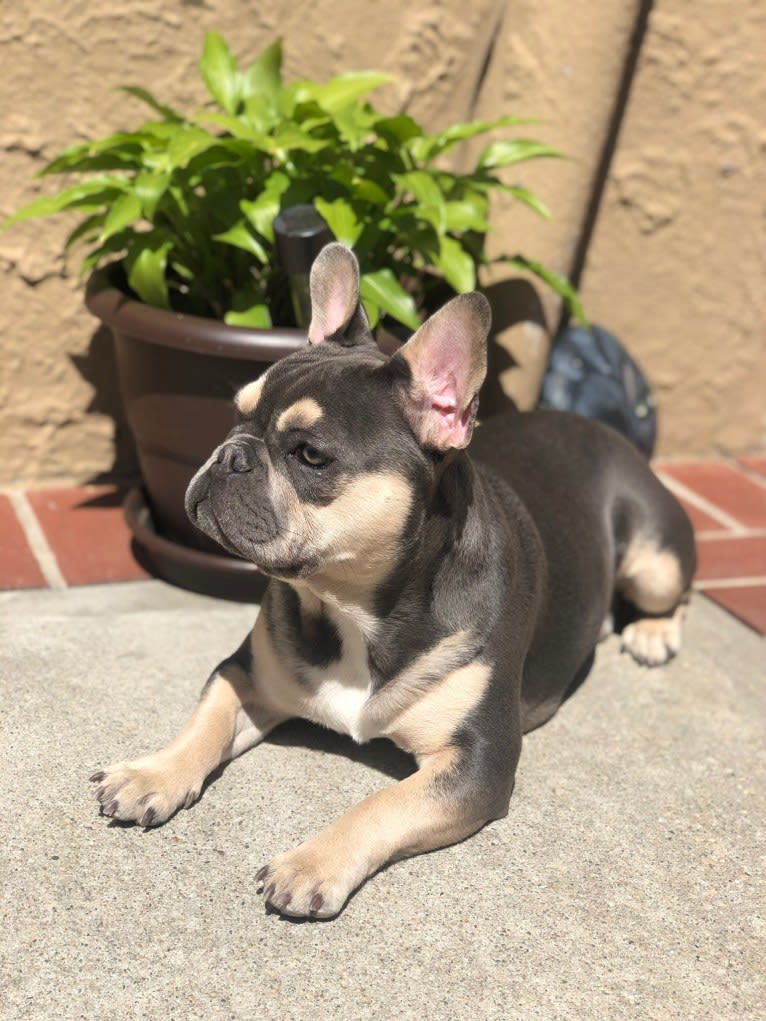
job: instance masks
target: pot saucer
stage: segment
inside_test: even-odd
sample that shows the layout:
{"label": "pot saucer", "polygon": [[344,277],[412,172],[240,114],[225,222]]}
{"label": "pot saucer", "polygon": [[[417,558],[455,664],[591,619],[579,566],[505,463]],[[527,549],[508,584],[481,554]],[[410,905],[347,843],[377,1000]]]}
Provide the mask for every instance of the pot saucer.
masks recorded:
{"label": "pot saucer", "polygon": [[182,588],[219,598],[243,602],[259,603],[262,599],[268,580],[253,564],[222,553],[220,555],[201,551],[180,544],[160,534],[155,527],[149,505],[141,488],[135,487],[129,490],[123,505],[125,519],[132,533],[134,552],[138,561],[154,575]]}

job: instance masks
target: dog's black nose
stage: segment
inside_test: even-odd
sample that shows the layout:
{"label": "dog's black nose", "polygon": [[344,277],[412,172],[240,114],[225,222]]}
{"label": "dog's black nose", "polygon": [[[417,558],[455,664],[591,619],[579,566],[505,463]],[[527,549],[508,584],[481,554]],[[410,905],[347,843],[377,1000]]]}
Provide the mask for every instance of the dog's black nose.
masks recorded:
{"label": "dog's black nose", "polygon": [[257,462],[256,452],[250,444],[245,442],[232,442],[224,445],[219,452],[217,462],[226,471],[234,473],[245,473],[253,470]]}

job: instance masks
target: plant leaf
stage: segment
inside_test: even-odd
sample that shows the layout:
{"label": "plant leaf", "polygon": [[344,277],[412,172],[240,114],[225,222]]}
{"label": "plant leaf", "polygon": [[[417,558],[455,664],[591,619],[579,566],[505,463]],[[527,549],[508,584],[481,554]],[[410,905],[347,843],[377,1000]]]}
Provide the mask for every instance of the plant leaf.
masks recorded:
{"label": "plant leaf", "polygon": [[180,128],[168,144],[163,167],[159,168],[162,172],[187,166],[191,159],[214,146],[221,144],[221,140],[200,128],[184,128]]}
{"label": "plant leaf", "polygon": [[457,144],[498,128],[527,123],[534,123],[534,121],[510,115],[506,115],[491,121],[474,121],[456,124],[452,125],[442,132],[434,135],[427,135],[410,147],[417,160],[428,163]]}
{"label": "plant leaf", "polygon": [[417,215],[431,223],[440,235],[446,230],[446,214],[444,194],[431,173],[423,170],[417,170],[408,173],[397,175],[396,180],[415,197],[418,205],[415,211]]}
{"label": "plant leaf", "polygon": [[277,39],[260,54],[250,65],[245,72],[242,83],[242,93],[245,99],[251,96],[256,96],[262,101],[266,101],[272,109],[277,110],[277,98],[282,87],[282,39]]}
{"label": "plant leaf", "polygon": [[261,244],[252,234],[243,220],[240,220],[225,232],[213,235],[213,239],[239,248],[252,254],[263,264],[267,263],[269,259],[267,252]]}
{"label": "plant leaf", "polygon": [[335,111],[332,115],[334,125],[341,139],[347,144],[349,149],[354,152],[361,148],[367,139],[377,116],[371,111],[357,103],[348,105]]}
{"label": "plant leaf", "polygon": [[294,150],[300,150],[310,153],[315,153],[332,145],[332,140],[328,138],[319,138],[313,137],[305,132],[297,125],[288,123],[285,127],[281,127],[272,134],[270,141],[270,150],[279,160],[286,161],[288,153]]}
{"label": "plant leaf", "polygon": [[130,183],[127,178],[100,176],[71,186],[52,196],[42,196],[29,203],[3,221],[0,225],[1,231],[15,223],[34,218],[51,215],[69,209],[95,208],[100,205],[113,200],[129,189]]}
{"label": "plant leaf", "polygon": [[374,128],[377,134],[386,140],[390,145],[399,146],[423,135],[423,129],[410,115],[400,114],[392,117],[380,118],[374,122]]}
{"label": "plant leaf", "polygon": [[224,39],[218,32],[212,31],[205,35],[202,56],[199,63],[199,70],[210,94],[228,114],[235,114],[239,102],[241,93],[241,79],[236,60]]}
{"label": "plant leaf", "polygon": [[[244,140],[251,143],[256,147],[268,153],[274,149],[269,135],[239,116],[209,112],[203,112],[198,118],[198,122],[208,122],[223,128],[235,138]],[[228,144],[229,140],[224,136],[218,136],[216,140],[222,144]]]}
{"label": "plant leaf", "polygon": [[587,327],[588,321],[577,290],[566,278],[535,260],[529,259],[521,255],[504,256],[491,260],[495,262],[502,262],[511,266],[516,269],[529,272],[538,277],[565,300],[572,314],[581,323]]}
{"label": "plant leaf", "polygon": [[107,215],[101,234],[100,240],[103,242],[113,235],[133,224],[140,218],[142,209],[140,200],[135,194],[127,193],[120,196],[111,207]]}
{"label": "plant leaf", "polygon": [[359,221],[353,208],[347,201],[341,198],[329,202],[320,197],[315,197],[313,204],[337,240],[352,248],[363,230],[363,225]]}
{"label": "plant leaf", "polygon": [[311,97],[325,110],[332,113],[356,101],[361,97],[392,80],[389,75],[376,72],[346,72],[332,78],[325,83],[318,85],[313,85],[311,89]]}
{"label": "plant leaf", "polygon": [[397,175],[397,179],[405,189],[411,192],[417,201],[423,205],[444,205],[444,199],[442,191],[430,172],[422,170],[418,170]]}
{"label": "plant leaf", "polygon": [[290,186],[290,178],[283,171],[274,171],[265,181],[261,192],[255,200],[241,200],[240,208],[257,232],[269,241],[273,242],[274,238],[273,227],[273,221],[281,209],[281,198]]}
{"label": "plant leaf", "polygon": [[360,297],[361,302],[368,320],[369,327],[374,330],[380,321],[381,311],[378,305],[368,297]]}
{"label": "plant leaf", "polygon": [[471,230],[481,233],[485,233],[490,229],[486,214],[486,201],[484,205],[484,209],[480,208],[480,204],[469,199],[448,201],[445,205],[445,218],[447,231],[461,232]]}
{"label": "plant leaf", "polygon": [[104,261],[106,257],[128,249],[131,243],[136,237],[135,233],[131,230],[125,230],[112,236],[85,256],[80,265],[79,274],[82,278],[95,267]]}
{"label": "plant leaf", "polygon": [[373,272],[362,274],[360,281],[360,294],[365,303],[369,303],[384,311],[400,322],[416,331],[420,324],[416,309],[414,300],[397,281],[391,269],[386,267]]}
{"label": "plant leaf", "polygon": [[122,86],[118,89],[140,100],[148,105],[168,121],[180,123],[184,121],[183,116],[168,106],[161,103],[146,89],[140,86]]}
{"label": "plant leaf", "polygon": [[154,307],[169,308],[168,291],[165,273],[168,254],[172,247],[172,241],[150,234],[140,236],[130,250],[126,263],[128,283],[142,301]]}
{"label": "plant leaf", "polygon": [[268,328],[272,326],[272,319],[268,308],[259,290],[251,285],[236,292],[232,299],[232,308],[224,315],[224,321],[229,325],[256,328]]}
{"label": "plant leaf", "polygon": [[488,169],[496,167],[502,167],[536,158],[564,158],[562,153],[544,143],[527,139],[509,139],[496,141],[490,144],[481,155],[478,162],[478,169]]}
{"label": "plant leaf", "polygon": [[134,184],[134,193],[139,200],[145,217],[149,220],[153,219],[159,202],[165,193],[170,182],[171,176],[169,172],[160,173],[145,171],[137,175]]}
{"label": "plant leaf", "polygon": [[67,147],[39,172],[38,177],[58,173],[76,171],[89,171],[111,168],[103,165],[103,161],[111,158],[114,162],[114,168],[140,165],[140,158],[147,139],[139,132],[130,133],[120,132],[99,140],[77,144]]}
{"label": "plant leaf", "polygon": [[440,240],[439,254],[434,259],[436,265],[441,271],[445,279],[458,294],[473,290],[476,285],[476,274],[474,261],[458,241],[449,236],[442,236]]}
{"label": "plant leaf", "polygon": [[364,202],[368,202],[377,205],[386,205],[390,197],[382,187],[368,178],[354,178],[351,183],[351,189],[354,199]]}
{"label": "plant leaf", "polygon": [[104,212],[98,212],[87,217],[69,234],[65,243],[65,251],[69,251],[74,244],[83,239],[90,241],[96,240],[100,234],[105,218]]}
{"label": "plant leaf", "polygon": [[545,219],[551,219],[551,215],[550,211],[545,203],[531,191],[525,188],[517,186],[508,186],[503,188],[505,192],[512,195]]}

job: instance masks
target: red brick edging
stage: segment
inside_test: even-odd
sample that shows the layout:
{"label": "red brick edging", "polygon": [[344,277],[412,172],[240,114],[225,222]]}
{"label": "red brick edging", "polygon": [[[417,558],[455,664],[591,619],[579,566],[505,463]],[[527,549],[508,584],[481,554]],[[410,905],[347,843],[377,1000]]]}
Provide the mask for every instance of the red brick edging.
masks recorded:
{"label": "red brick edging", "polygon": [[[130,535],[122,515],[123,491],[113,486],[96,485],[61,488],[10,490],[0,494],[0,589],[58,587],[145,578],[149,576],[132,556]],[[730,461],[660,462],[654,466],[660,478],[680,499],[691,518],[697,536],[699,559],[696,587],[759,632],[766,635],[766,455]]]}

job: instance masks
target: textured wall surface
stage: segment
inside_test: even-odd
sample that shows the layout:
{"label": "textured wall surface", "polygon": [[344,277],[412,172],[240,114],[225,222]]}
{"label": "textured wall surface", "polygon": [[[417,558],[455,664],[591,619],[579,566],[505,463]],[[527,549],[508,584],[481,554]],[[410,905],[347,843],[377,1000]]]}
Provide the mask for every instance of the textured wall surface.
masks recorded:
{"label": "textured wall surface", "polygon": [[723,0],[660,0],[655,4],[581,286],[591,318],[615,330],[640,361],[654,385],[660,409],[660,450],[666,453],[734,453],[766,445],[766,33],[766,5],[760,0],[744,0],[736,5]]}
{"label": "textured wall surface", "polygon": [[[0,6],[0,105],[1,215],[12,211],[45,189],[31,178],[64,145],[140,123],[144,108],[115,90],[119,84],[141,83],[177,106],[203,99],[196,64],[205,30],[219,29],[243,59],[250,59],[278,34],[285,39],[287,76],[325,77],[340,70],[374,68],[395,73],[398,81],[379,93],[379,104],[390,112],[402,106],[434,128],[467,117],[513,112],[545,118],[529,132],[563,148],[573,159],[528,164],[517,178],[543,195],[555,216],[547,225],[522,208],[498,207],[492,244],[495,251],[523,251],[567,271],[577,241],[635,17],[635,0],[554,0],[542,6],[529,0],[429,0],[385,5],[345,0],[249,5],[222,0],[152,3],[147,0],[107,0],[96,6],[63,0]],[[689,28],[682,15],[666,16],[660,3],[586,276],[586,294],[592,316],[621,333],[637,351],[662,394],[666,450],[741,449],[757,445],[758,393],[754,377],[759,277],[756,230],[760,212],[755,160],[765,139],[754,118],[766,75],[756,64],[756,34],[764,35],[758,0],[749,0],[743,25],[730,26],[725,2],[694,5],[711,12],[710,22]],[[75,264],[65,266],[59,249],[72,221],[47,220],[19,226],[0,238],[0,483],[130,475],[135,465],[122,426],[109,339],[85,312]],[[539,346],[540,332],[526,327],[506,344],[510,351]],[[547,301],[547,321],[555,322],[556,307]],[[738,409],[726,422],[727,401]]]}
{"label": "textured wall surface", "polygon": [[[518,183],[532,187],[547,203],[554,218],[548,224],[510,199],[496,201],[489,250],[492,255],[521,253],[537,258],[564,275],[569,274],[602,151],[639,6],[637,0],[551,0],[543,5],[535,0],[518,0],[505,5],[503,17],[478,98],[477,113],[488,118],[505,109],[544,121],[521,129],[534,137],[542,137],[568,156],[566,160],[542,160],[521,167]],[[501,327],[489,352],[490,378],[481,399],[484,412],[503,409],[503,393],[509,393],[523,409],[536,401],[550,346],[549,331],[557,327],[561,309],[554,292],[538,287],[527,295],[501,284],[491,289],[496,325]],[[490,276],[495,282],[508,278],[507,270],[495,266]]]}

